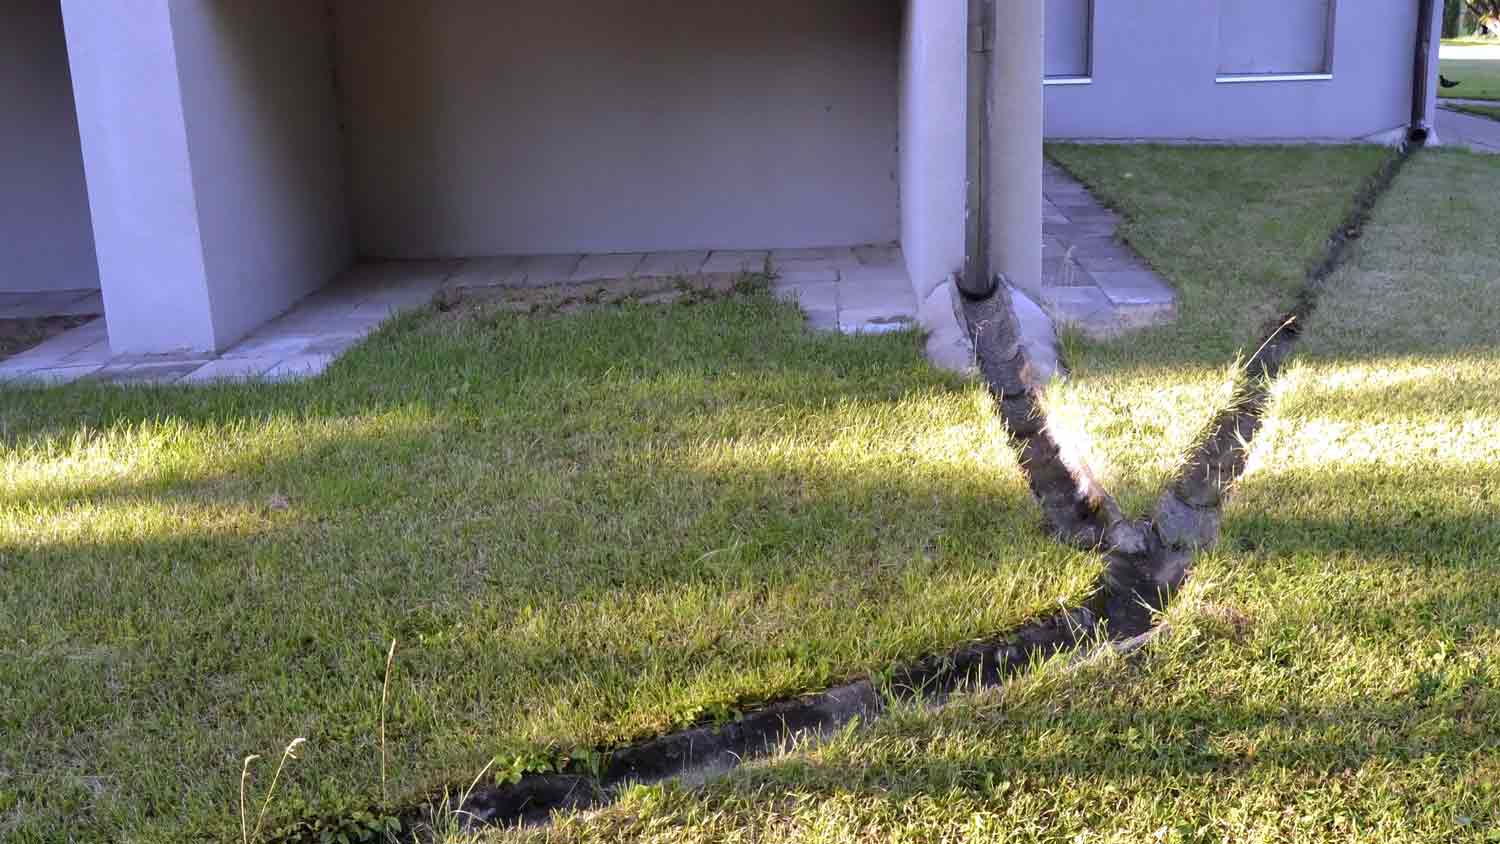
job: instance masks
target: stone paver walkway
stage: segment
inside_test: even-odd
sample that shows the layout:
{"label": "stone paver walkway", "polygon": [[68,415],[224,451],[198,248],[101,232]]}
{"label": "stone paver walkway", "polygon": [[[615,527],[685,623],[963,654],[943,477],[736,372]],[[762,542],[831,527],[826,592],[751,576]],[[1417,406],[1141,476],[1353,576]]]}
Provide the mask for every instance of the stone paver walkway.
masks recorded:
{"label": "stone paver walkway", "polygon": [[1093,336],[1111,336],[1130,329],[1172,320],[1175,316],[1175,291],[1135,251],[1115,238],[1120,217],[1100,204],[1085,187],[1057,165],[1047,162],[1044,172],[1044,219],[1042,305],[1055,320],[1076,325]]}
{"label": "stone paver walkway", "polygon": [[[914,327],[917,305],[899,246],[887,245],[788,250],[520,256],[451,261],[377,263],[358,266],[223,353],[137,356],[112,354],[104,318],[54,337],[31,350],[0,362],[0,382],[55,384],[86,381],[120,384],[196,384],[235,380],[294,380],[314,376],[393,316],[431,303],[444,290],[494,287],[557,288],[623,279],[774,271],[773,291],[779,298],[799,303],[816,329],[853,333],[878,333]],[[102,311],[97,291],[75,291],[70,294],[0,294],[0,318],[90,314]]]}
{"label": "stone paver walkway", "polygon": [[[1465,147],[1477,153],[1500,154],[1500,121],[1463,113],[1447,108],[1439,108],[1437,115],[1437,132],[1439,140],[1443,146]],[[1500,107],[1500,102],[1474,101],[1463,101],[1495,107]]]}

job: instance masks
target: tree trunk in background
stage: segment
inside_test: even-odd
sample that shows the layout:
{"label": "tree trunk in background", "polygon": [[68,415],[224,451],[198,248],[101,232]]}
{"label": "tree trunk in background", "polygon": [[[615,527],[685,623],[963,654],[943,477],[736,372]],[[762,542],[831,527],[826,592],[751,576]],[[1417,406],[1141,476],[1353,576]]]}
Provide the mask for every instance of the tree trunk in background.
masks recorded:
{"label": "tree trunk in background", "polygon": [[1465,12],[1463,0],[1445,0],[1442,34],[1443,38],[1448,39],[1460,37],[1461,33],[1461,22]]}

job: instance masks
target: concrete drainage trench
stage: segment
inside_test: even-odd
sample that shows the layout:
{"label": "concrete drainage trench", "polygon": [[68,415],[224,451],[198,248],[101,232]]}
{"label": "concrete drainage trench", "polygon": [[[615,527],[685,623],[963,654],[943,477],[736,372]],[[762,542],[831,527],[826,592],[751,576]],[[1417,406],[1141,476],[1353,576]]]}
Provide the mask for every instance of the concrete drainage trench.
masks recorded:
{"label": "concrete drainage trench", "polygon": [[827,734],[858,719],[872,722],[893,702],[939,702],[958,689],[995,686],[1045,658],[1077,648],[1134,652],[1161,631],[1154,619],[1184,582],[1197,555],[1217,545],[1225,499],[1246,468],[1251,443],[1262,425],[1272,385],[1292,355],[1328,279],[1342,265],[1378,203],[1420,144],[1402,147],[1360,191],[1349,216],[1329,240],[1324,258],[1311,270],[1292,310],[1266,329],[1264,341],[1243,366],[1230,404],[1208,425],[1200,445],[1185,462],[1149,517],[1128,518],[1085,465],[1071,464],[1046,422],[1038,379],[1029,371],[1008,289],[1003,284],[992,299],[967,305],[980,368],[1050,530],[1059,541],[1090,550],[1104,550],[1106,566],[1094,595],[1083,604],[1006,634],[899,668],[884,682],[866,679],[817,694],[774,703],[727,725],[698,727],[599,754],[604,761],[595,774],[532,774],[512,786],[457,787],[398,814],[406,840],[418,840],[418,831],[432,827],[435,813],[450,813],[469,828],[544,824],[554,812],[601,808],[613,802],[625,786],[676,779],[701,782],[777,750],[796,738]]}

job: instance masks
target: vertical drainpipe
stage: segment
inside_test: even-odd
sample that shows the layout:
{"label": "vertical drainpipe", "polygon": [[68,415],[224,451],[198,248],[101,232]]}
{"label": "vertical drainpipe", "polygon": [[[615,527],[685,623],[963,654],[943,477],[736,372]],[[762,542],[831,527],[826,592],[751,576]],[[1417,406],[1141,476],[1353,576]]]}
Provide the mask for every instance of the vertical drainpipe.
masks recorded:
{"label": "vertical drainpipe", "polygon": [[993,0],[969,0],[967,27],[967,106],[966,176],[967,180],[965,250],[965,265],[957,284],[962,293],[971,298],[982,299],[992,294],[996,287],[989,254],[989,183],[990,128],[989,109],[992,73],[993,23]]}
{"label": "vertical drainpipe", "polygon": [[1433,49],[1436,18],[1438,8],[1436,0],[1419,0],[1417,35],[1414,73],[1412,115],[1410,134],[1411,139],[1418,142],[1426,142],[1430,139],[1435,141],[1435,128],[1433,124],[1434,92],[1432,84],[1436,59]]}

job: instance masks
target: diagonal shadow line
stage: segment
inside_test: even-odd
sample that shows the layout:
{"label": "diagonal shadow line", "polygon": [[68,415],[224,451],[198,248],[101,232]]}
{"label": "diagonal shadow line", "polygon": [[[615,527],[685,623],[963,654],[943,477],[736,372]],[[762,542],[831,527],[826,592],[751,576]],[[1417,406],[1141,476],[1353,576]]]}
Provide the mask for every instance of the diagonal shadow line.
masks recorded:
{"label": "diagonal shadow line", "polygon": [[[1226,499],[1246,469],[1251,445],[1264,420],[1272,386],[1297,348],[1303,325],[1316,309],[1329,277],[1343,264],[1378,203],[1422,144],[1417,138],[1401,147],[1357,193],[1351,212],[1331,236],[1322,260],[1312,268],[1292,310],[1268,326],[1260,348],[1243,364],[1230,402],[1210,422],[1200,445],[1188,458],[1150,515],[1130,520],[1084,462],[1071,460],[1047,420],[1037,380],[1030,374],[1006,283],[989,300],[969,304],[979,367],[1052,533],[1060,542],[1104,552],[1107,567],[1092,598],[1007,634],[900,667],[884,679],[864,679],[817,694],[771,704],[724,726],[700,726],[627,747],[599,751],[602,762],[594,774],[530,774],[515,784],[451,789],[393,814],[402,821],[402,840],[412,841],[439,816],[457,819],[467,828],[545,824],[556,812],[596,809],[613,803],[625,786],[683,777],[704,780],[736,768],[747,759],[770,754],[800,736],[827,735],[853,722],[878,718],[891,702],[939,702],[959,689],[994,685],[1060,653],[1099,644],[1127,654],[1150,643],[1157,617],[1186,580],[1195,556],[1217,545]],[[312,839],[294,834],[279,837],[284,843]]]}

